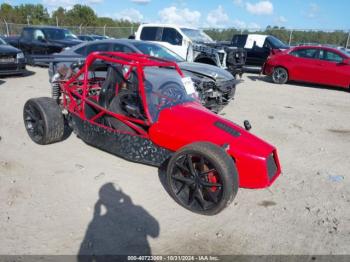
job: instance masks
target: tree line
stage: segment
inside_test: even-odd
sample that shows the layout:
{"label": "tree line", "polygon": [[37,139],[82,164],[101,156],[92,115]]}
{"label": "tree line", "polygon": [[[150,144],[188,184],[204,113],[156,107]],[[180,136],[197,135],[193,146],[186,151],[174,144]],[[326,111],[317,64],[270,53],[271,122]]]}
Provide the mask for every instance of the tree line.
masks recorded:
{"label": "tree line", "polygon": [[44,25],[75,26],[80,26],[101,27],[105,26],[110,27],[134,27],[138,26],[138,23],[131,22],[127,20],[119,19],[113,19],[109,17],[99,17],[90,6],[78,4],[74,5],[72,9],[68,10],[62,7],[59,7],[50,14],[47,9],[41,4],[24,4],[13,6],[7,3],[0,4],[0,18],[1,22],[13,23],[18,24],[25,24],[29,23],[33,25]]}
{"label": "tree line", "polygon": [[[29,23],[35,25],[72,26],[85,28],[83,32],[76,29],[72,30],[76,33],[97,33],[102,34],[99,30],[87,29],[87,27],[124,27],[124,29],[116,30],[109,29],[104,32],[108,35],[115,37],[126,37],[130,35],[134,29],[138,27],[139,23],[132,22],[127,20],[119,19],[113,19],[109,17],[100,17],[95,13],[93,9],[88,6],[79,4],[74,5],[72,9],[68,10],[60,6],[50,14],[47,9],[41,4],[24,4],[13,6],[7,3],[0,4],[0,23],[4,22],[18,24],[25,24]],[[270,34],[275,36],[286,43],[296,44],[301,43],[312,43],[331,44],[345,46],[348,41],[349,32],[340,30],[329,32],[320,30],[314,31],[292,31],[283,27],[269,26],[263,30],[249,31],[249,33]],[[234,34],[248,33],[248,31],[235,28],[227,29],[205,29],[205,32],[215,40],[230,41]]]}

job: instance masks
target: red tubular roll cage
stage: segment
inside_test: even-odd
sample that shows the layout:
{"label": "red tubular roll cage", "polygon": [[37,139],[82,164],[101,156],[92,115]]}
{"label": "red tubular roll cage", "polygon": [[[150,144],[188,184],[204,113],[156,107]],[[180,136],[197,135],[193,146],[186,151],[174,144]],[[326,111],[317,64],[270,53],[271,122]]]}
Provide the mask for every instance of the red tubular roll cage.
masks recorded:
{"label": "red tubular roll cage", "polygon": [[[173,67],[181,77],[185,77],[178,65],[174,62],[168,61],[142,54],[129,54],[117,52],[92,52],[86,59],[84,66],[67,81],[62,81],[61,86],[61,90],[63,94],[63,105],[69,112],[78,116],[82,119],[108,129],[113,129],[96,122],[97,119],[107,114],[119,120],[139,133],[140,136],[148,137],[148,134],[143,129],[133,123],[150,126],[153,122],[148,109],[147,100],[144,85],[144,80],[145,78],[143,70],[144,67]],[[91,98],[88,94],[89,89],[94,86],[89,81],[89,68],[96,60],[100,60],[129,67],[128,71],[124,74],[124,78],[128,79],[132,71],[136,68],[138,83],[138,90],[142,101],[142,105],[146,116],[146,120],[142,120],[118,114],[110,111],[93,100]],[[85,111],[86,104],[99,111],[96,115],[90,118],[87,118]],[[78,80],[83,74],[83,80]]]}

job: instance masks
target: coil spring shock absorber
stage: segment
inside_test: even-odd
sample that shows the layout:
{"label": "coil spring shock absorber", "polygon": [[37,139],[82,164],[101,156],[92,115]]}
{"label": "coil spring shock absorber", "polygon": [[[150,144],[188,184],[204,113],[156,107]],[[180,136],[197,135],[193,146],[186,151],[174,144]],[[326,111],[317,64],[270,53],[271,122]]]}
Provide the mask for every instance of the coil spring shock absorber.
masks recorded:
{"label": "coil spring shock absorber", "polygon": [[57,102],[58,102],[61,94],[60,85],[58,79],[59,81],[60,76],[59,74],[55,74],[52,78],[51,84],[52,88],[52,98]]}

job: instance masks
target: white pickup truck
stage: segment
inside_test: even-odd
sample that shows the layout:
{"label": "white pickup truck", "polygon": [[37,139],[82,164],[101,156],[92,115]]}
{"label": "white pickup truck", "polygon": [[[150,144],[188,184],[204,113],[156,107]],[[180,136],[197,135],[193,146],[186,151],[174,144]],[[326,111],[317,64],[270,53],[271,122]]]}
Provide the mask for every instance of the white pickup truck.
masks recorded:
{"label": "white pickup truck", "polygon": [[168,48],[180,56],[187,61],[192,62],[196,62],[214,65],[225,69],[232,73],[234,76],[243,74],[243,68],[246,58],[246,53],[243,48],[232,47],[227,43],[213,41],[210,37],[201,30],[194,28],[186,27],[182,27],[166,24],[141,24],[135,34],[135,39],[140,40],[156,42]]}

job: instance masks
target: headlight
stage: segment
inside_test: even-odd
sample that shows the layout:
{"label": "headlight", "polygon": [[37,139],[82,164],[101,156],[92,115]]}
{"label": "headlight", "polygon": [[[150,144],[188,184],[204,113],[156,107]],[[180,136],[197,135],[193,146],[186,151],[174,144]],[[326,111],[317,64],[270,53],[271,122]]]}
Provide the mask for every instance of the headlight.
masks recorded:
{"label": "headlight", "polygon": [[18,59],[24,59],[24,53],[23,52],[17,53],[16,59],[17,58]]}

